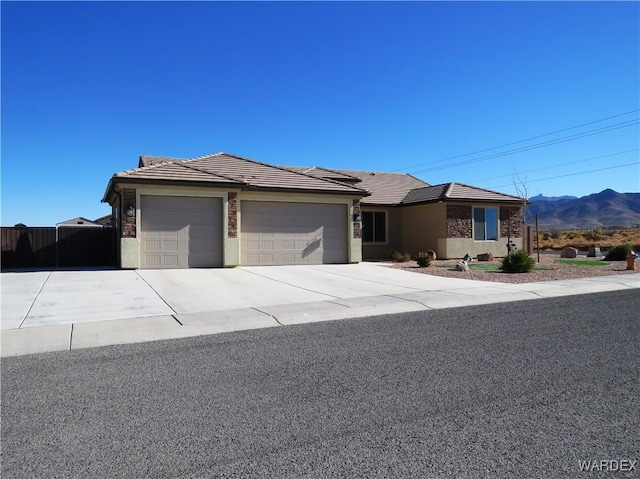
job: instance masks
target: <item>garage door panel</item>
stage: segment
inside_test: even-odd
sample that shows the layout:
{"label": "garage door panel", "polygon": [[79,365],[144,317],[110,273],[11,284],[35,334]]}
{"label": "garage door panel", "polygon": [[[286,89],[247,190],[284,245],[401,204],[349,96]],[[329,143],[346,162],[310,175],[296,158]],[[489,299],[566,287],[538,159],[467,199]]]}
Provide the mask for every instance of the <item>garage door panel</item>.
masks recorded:
{"label": "garage door panel", "polygon": [[168,268],[213,267],[222,266],[222,200],[213,198],[163,197],[142,195],[141,200],[141,259],[143,268]]}
{"label": "garage door panel", "polygon": [[287,203],[244,201],[241,204],[241,263],[246,265],[347,263],[347,205],[331,204]]}

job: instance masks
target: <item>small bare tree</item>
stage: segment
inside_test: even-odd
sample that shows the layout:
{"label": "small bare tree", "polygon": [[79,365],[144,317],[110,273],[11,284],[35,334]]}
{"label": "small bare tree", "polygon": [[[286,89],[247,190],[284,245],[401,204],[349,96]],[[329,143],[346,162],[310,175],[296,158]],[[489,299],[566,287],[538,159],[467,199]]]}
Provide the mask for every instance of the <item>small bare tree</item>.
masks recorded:
{"label": "small bare tree", "polygon": [[518,197],[522,198],[521,221],[523,228],[526,223],[528,198],[528,192],[527,177],[521,178],[519,174],[515,171],[513,179],[513,183]]}

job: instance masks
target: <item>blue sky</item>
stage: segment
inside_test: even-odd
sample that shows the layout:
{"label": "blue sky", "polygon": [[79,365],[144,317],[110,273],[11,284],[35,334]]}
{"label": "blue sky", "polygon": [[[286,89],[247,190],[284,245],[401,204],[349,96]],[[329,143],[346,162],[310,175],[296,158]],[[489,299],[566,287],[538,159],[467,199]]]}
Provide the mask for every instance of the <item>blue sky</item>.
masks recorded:
{"label": "blue sky", "polygon": [[191,157],[223,151],[275,164],[408,172],[432,184],[456,181],[513,194],[517,174],[530,196],[587,195],[610,187],[620,192],[639,192],[640,4],[636,2],[233,2],[2,2],[2,225],[46,226],[78,216],[94,219],[111,211],[100,199],[113,173],[136,167],[140,154]]}

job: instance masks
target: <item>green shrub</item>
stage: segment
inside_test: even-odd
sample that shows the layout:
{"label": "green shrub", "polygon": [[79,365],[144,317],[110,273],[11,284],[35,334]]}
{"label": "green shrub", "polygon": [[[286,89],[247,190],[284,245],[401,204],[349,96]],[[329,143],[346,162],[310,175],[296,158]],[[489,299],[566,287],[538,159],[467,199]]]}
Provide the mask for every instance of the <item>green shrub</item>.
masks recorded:
{"label": "green shrub", "polygon": [[431,258],[427,253],[423,252],[419,252],[416,259],[417,262],[420,267],[426,267],[430,266],[431,262]]}
{"label": "green shrub", "polygon": [[406,252],[405,253],[401,253],[394,249],[394,250],[391,251],[390,255],[391,259],[395,262],[408,262],[411,260],[411,256]]}
{"label": "green shrub", "polygon": [[523,273],[530,272],[535,266],[535,260],[524,250],[516,250],[516,251],[509,253],[503,260],[500,268],[503,272],[512,273]]}
{"label": "green shrub", "polygon": [[604,259],[604,260],[609,261],[624,261],[628,253],[632,250],[632,246],[629,244],[623,244],[614,247],[610,249]]}

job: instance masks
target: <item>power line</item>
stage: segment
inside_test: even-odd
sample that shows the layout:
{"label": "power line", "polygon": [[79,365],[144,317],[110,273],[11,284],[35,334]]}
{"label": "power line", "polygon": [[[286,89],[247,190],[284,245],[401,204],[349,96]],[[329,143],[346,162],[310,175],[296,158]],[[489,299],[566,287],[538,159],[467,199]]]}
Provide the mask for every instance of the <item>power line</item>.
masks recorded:
{"label": "power line", "polygon": [[[632,152],[639,151],[640,148],[633,149],[605,155],[598,156],[586,159],[579,160],[567,162],[556,164],[552,166],[534,169],[522,172],[522,174],[526,174],[534,172],[557,168],[569,165],[591,161],[610,157],[624,154]],[[468,182],[470,183],[480,183],[484,181],[508,177],[512,177],[514,174],[510,174],[506,175],[503,175],[486,178],[479,180],[474,180]]]}
{"label": "power line", "polygon": [[444,169],[475,163],[492,159],[511,155],[540,148],[600,134],[636,125],[640,122],[638,119],[634,119],[589,131],[540,143],[503,152],[485,156],[469,160],[462,161],[455,163],[412,171],[412,174]]}
{"label": "power line", "polygon": [[393,170],[389,170],[393,172],[407,170],[433,163],[438,163],[468,156],[510,146],[556,134],[590,125],[604,121],[640,111],[640,109],[637,109],[615,115],[567,128],[544,134],[508,143],[501,145],[468,153],[454,156],[431,162],[426,162]]}
{"label": "power line", "polygon": [[[638,166],[638,162],[630,163],[597,169],[579,172],[567,174],[533,180],[528,180],[527,183],[531,183],[549,180],[554,179],[567,177],[608,170],[620,168],[630,166]],[[489,189],[500,188],[508,186],[513,186],[513,184],[507,184],[503,185],[493,186],[486,188]]]}

